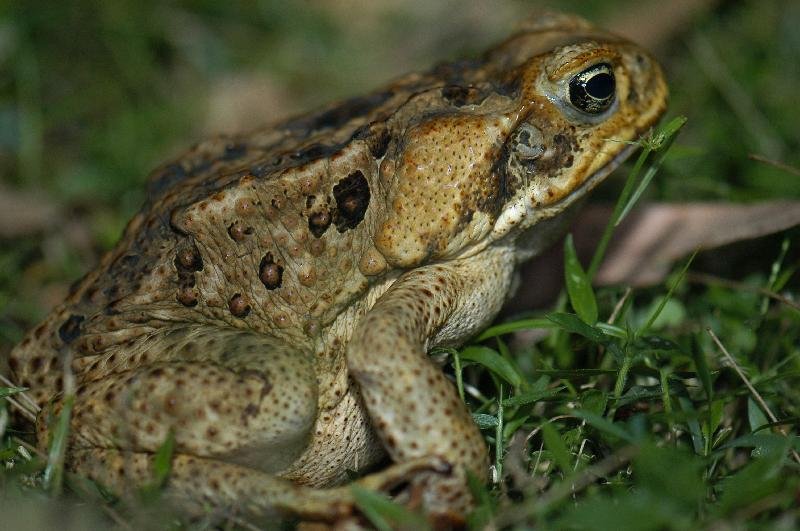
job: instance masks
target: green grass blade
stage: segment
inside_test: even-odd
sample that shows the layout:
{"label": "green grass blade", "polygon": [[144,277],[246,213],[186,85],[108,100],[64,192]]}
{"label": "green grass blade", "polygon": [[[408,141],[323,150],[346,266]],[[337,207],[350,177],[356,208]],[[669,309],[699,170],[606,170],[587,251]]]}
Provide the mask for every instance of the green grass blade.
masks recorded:
{"label": "green grass blade", "polygon": [[563,473],[568,475],[572,470],[572,463],[569,451],[560,434],[556,428],[548,421],[541,425],[542,436],[544,441],[545,446],[553,456],[556,463]]}
{"label": "green grass blade", "polygon": [[514,388],[518,388],[522,386],[525,380],[524,376],[514,364],[492,349],[484,346],[471,346],[466,348],[461,352],[460,357],[462,361],[471,361],[479,364],[487,368],[504,380],[511,384]]}
{"label": "green grass blade", "polygon": [[539,390],[523,393],[503,400],[503,405],[509,407],[525,405],[536,402],[544,398],[554,397],[563,391],[566,387],[562,385],[552,389]]}
{"label": "green grass blade", "polygon": [[640,153],[633,167],[629,173],[622,191],[616,203],[611,217],[605,227],[587,271],[587,276],[591,279],[593,279],[598,270],[607,249],[616,226],[616,222],[629,197],[632,192],[637,178],[644,164],[650,153],[650,149],[645,147]]}
{"label": "green grass blade", "polygon": [[521,330],[536,329],[546,329],[555,328],[555,324],[545,318],[534,318],[530,319],[524,319],[501,324],[493,326],[487,329],[475,338],[475,342],[481,342],[488,339],[507,334]]}
{"label": "green grass blade", "polygon": [[381,531],[389,531],[401,529],[429,530],[430,526],[424,518],[390,499],[383,494],[366,489],[356,484],[352,484],[350,488],[357,505],[373,526]]}
{"label": "green grass blade", "polygon": [[70,420],[75,398],[74,393],[64,397],[62,409],[56,420],[55,425],[50,431],[50,443],[47,456],[47,463],[44,473],[44,483],[47,490],[54,494],[60,493],[63,485],[64,464],[64,460],[68,439]]}
{"label": "green grass blade", "polygon": [[154,480],[155,485],[159,487],[163,486],[171,470],[171,466],[175,445],[175,437],[171,430],[164,441],[155,453],[153,464]]}
{"label": "green grass blade", "polygon": [[670,121],[658,132],[653,137],[651,141],[652,145],[651,149],[657,153],[651,165],[649,166],[637,187],[615,221],[615,227],[621,223],[638,201],[650,183],[661,166],[667,154],[679,131],[687,123],[687,117],[679,116]]}
{"label": "green grass blade", "polygon": [[[684,117],[676,117],[652,136],[650,140],[642,139],[640,143],[643,148],[633,167],[629,173],[622,191],[615,205],[614,211],[605,228],[586,273],[589,279],[593,279],[601,264],[615,228],[625,213],[631,209],[635,202],[632,198],[637,179],[652,151],[664,149],[666,154],[666,149],[670,146],[675,135],[688,120]],[[655,161],[658,165],[649,177],[647,182],[649,183],[663,160],[663,155]],[[637,197],[643,192],[644,188],[640,186]]]}
{"label": "green grass blade", "polygon": [[572,412],[575,416],[584,420],[590,425],[596,429],[617,438],[630,442],[634,442],[633,436],[626,430],[619,425],[611,421],[606,418],[591,412],[583,410],[576,410]]}
{"label": "green grass blade", "polygon": [[17,387],[0,387],[0,399],[22,392],[27,391],[29,388]]}
{"label": "green grass blade", "polygon": [[577,314],[582,320],[588,324],[593,325],[597,322],[598,316],[598,310],[595,296],[590,281],[578,259],[571,234],[569,234],[566,239],[564,245],[564,259],[565,263],[564,270],[565,282],[570,303]]}
{"label": "green grass blade", "polygon": [[554,312],[547,315],[547,318],[558,325],[566,331],[580,335],[600,344],[605,344],[609,342],[611,338],[605,334],[598,328],[588,324],[578,316],[574,314]]}
{"label": "green grass blade", "polygon": [[[783,286],[778,284],[784,284],[783,279],[779,279],[779,277],[783,263],[790,246],[790,241],[788,237],[783,240],[778,256],[772,264],[769,277],[766,283],[766,289],[773,291],[779,291]],[[765,295],[762,300],[761,309],[760,313],[762,317],[765,315],[769,307],[770,298]]]}
{"label": "green grass blade", "polygon": [[675,290],[680,284],[697,254],[696,250],[690,257],[682,268],[674,282],[670,286],[666,295],[661,300],[657,307],[650,316],[645,324],[638,330],[636,332],[635,336],[639,337],[645,334],[651,327],[663,310],[667,303],[671,298]]}

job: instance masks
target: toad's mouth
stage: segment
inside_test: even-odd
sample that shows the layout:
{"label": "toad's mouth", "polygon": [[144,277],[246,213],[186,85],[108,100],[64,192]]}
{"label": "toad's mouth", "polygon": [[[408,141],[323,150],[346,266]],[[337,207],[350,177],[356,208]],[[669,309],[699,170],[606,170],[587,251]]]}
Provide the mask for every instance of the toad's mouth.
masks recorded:
{"label": "toad's mouth", "polygon": [[615,170],[640,147],[639,144],[628,144],[608,162],[590,175],[576,188],[572,192],[567,194],[559,200],[546,206],[532,207],[528,214],[532,219],[537,220],[548,219],[563,211],[572,204],[583,197],[600,183],[604,181],[607,176]]}
{"label": "toad's mouth", "polygon": [[632,143],[625,146],[602,166],[586,177],[582,183],[556,201],[547,205],[537,204],[527,194],[520,194],[513,202],[509,203],[495,222],[490,239],[494,241],[504,238],[511,234],[518,234],[539,223],[560,215],[572,205],[584,197],[616,169],[639,148],[639,144]]}

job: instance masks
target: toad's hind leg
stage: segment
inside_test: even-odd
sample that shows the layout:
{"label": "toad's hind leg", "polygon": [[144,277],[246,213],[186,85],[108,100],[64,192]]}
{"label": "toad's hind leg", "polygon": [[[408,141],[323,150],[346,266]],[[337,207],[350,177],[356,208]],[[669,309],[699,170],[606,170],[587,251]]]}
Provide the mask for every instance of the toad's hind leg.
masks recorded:
{"label": "toad's hind leg", "polygon": [[[67,466],[121,494],[149,481],[149,461],[171,432],[175,442],[174,469],[166,489],[182,500],[193,500],[195,495],[211,506],[228,506],[269,494],[259,501],[264,513],[276,508],[301,510],[308,505],[303,497],[293,497],[295,486],[276,477],[304,451],[317,418],[317,384],[309,352],[273,338],[245,331],[204,327],[186,327],[160,331],[117,350],[100,354],[85,371],[78,373],[77,392],[72,418]],[[37,427],[40,442],[47,440],[49,414],[41,414]],[[136,363],[141,359],[159,360],[149,364]],[[327,510],[334,511],[336,504],[331,501]],[[55,403],[55,414],[62,406]]]}
{"label": "toad's hind leg", "polygon": [[[182,454],[173,457],[165,494],[185,511],[198,516],[209,514],[221,517],[236,515],[269,520],[288,516],[308,520],[337,521],[354,513],[356,504],[350,486],[322,489],[295,484],[287,480],[246,467],[217,460]],[[131,484],[146,485],[153,481],[153,454],[93,448],[74,451],[73,466],[99,483],[118,492],[130,489]],[[355,482],[366,488],[376,490],[388,490],[423,472],[443,472],[447,465],[438,459],[424,458],[414,460],[392,467],[391,471],[364,478]]]}
{"label": "toad's hind leg", "polygon": [[[177,452],[236,463],[268,472],[278,472],[297,458],[304,449],[315,423],[317,408],[317,384],[309,354],[269,337],[249,332],[200,327],[159,331],[117,351],[99,355],[96,366],[78,375],[78,386],[71,427],[73,448],[97,447],[149,452],[157,450],[169,433],[173,433]],[[135,364],[139,359],[159,360],[155,363]]]}

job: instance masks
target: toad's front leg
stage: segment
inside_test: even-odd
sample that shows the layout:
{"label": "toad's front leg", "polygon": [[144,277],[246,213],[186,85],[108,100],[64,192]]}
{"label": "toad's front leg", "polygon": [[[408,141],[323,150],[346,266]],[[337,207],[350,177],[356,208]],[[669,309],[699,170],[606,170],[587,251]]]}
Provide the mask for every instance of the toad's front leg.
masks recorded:
{"label": "toad's front leg", "polygon": [[454,467],[450,477],[428,474],[414,480],[413,487],[422,492],[423,505],[432,515],[459,520],[472,502],[466,484],[467,470],[481,478],[486,478],[488,460],[485,442],[453,385],[427,355],[427,350],[433,346],[459,343],[490,321],[499,309],[508,291],[513,270],[513,258],[510,252],[502,248],[481,253],[479,258],[468,258],[416,269],[405,274],[379,299],[360,324],[349,346],[348,363],[352,375],[360,387],[364,401],[377,432],[395,463],[402,463],[425,456],[439,456]]}

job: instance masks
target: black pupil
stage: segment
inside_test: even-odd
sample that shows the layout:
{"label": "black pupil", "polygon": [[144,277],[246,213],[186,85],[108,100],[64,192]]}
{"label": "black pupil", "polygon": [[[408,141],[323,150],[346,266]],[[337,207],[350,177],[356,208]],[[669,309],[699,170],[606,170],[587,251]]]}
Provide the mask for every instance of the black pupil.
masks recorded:
{"label": "black pupil", "polygon": [[610,108],[614,101],[616,92],[615,79],[611,64],[601,63],[593,66],[573,76],[569,83],[569,99],[571,104],[579,110],[589,114],[600,114]]}
{"label": "black pupil", "polygon": [[598,99],[605,99],[611,96],[614,91],[614,80],[612,76],[605,72],[600,72],[591,77],[586,84],[586,92],[592,97]]}

